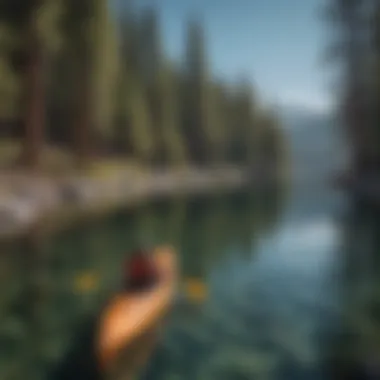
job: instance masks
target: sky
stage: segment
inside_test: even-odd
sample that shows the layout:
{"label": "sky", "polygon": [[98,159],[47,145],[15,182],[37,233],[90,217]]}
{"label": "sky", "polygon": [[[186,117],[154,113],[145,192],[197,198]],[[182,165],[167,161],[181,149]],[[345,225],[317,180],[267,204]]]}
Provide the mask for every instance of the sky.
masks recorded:
{"label": "sky", "polygon": [[141,6],[156,5],[160,12],[163,35],[168,54],[177,59],[183,54],[186,20],[193,16],[200,17],[204,24],[211,68],[216,74],[232,80],[242,75],[249,77],[255,85],[264,101],[274,104],[309,108],[313,110],[323,110],[331,106],[331,98],[329,91],[328,67],[322,65],[322,56],[327,44],[327,28],[320,16],[320,10],[324,0],[134,0]]}

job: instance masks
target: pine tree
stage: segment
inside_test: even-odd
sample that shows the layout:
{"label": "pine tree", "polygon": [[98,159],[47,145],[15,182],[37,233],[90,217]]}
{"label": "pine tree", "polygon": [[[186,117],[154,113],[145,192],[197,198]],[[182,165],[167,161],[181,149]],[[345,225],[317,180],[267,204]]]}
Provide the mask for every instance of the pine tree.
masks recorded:
{"label": "pine tree", "polygon": [[155,143],[151,128],[152,122],[149,111],[149,108],[141,82],[137,78],[133,79],[131,78],[129,82],[129,91],[127,101],[127,112],[129,120],[128,128],[130,128],[132,143],[133,144],[134,156],[142,163],[149,164],[153,163]]}
{"label": "pine tree", "polygon": [[369,2],[363,2],[359,0],[331,0],[327,12],[328,17],[338,34],[338,41],[330,49],[330,56],[340,59],[343,75],[341,100],[341,113],[347,135],[352,147],[352,169],[358,174],[362,174],[373,166],[376,154],[376,149],[373,145],[374,137],[374,129],[371,121],[370,88],[369,84],[372,80],[367,76],[371,71],[369,65],[369,41],[368,37],[369,9]]}
{"label": "pine tree", "polygon": [[157,164],[163,164],[165,159],[164,144],[163,107],[162,88],[165,84],[165,68],[163,67],[164,61],[162,45],[159,28],[157,12],[153,9],[148,8],[144,13],[141,22],[141,42],[140,51],[140,73],[143,83],[144,89],[147,99],[152,122],[152,131],[155,144],[154,150],[153,161]]}
{"label": "pine tree", "polygon": [[119,31],[120,37],[121,59],[119,75],[118,103],[116,135],[118,137],[122,152],[128,156],[146,164],[150,164],[154,161],[155,148],[156,144],[152,130],[152,114],[147,93],[146,82],[142,72],[141,59],[141,26],[133,16],[128,8],[121,17]]}
{"label": "pine tree", "polygon": [[72,140],[77,163],[81,167],[87,165],[93,152],[93,145],[94,141],[93,130],[94,130],[92,113],[92,106],[94,99],[93,77],[94,73],[94,39],[95,34],[94,15],[94,0],[84,0],[80,2],[73,0],[68,0],[66,4],[66,11],[64,23],[67,41],[68,49],[73,65],[73,74],[72,79],[74,85],[72,95],[76,99],[72,104],[73,123],[70,127],[72,132]]}
{"label": "pine tree", "polygon": [[179,86],[178,79],[174,70],[169,64],[163,64],[161,71],[161,75],[159,83],[159,91],[158,91],[160,102],[161,112],[161,116],[159,120],[162,132],[163,144],[163,160],[165,164],[176,165],[183,165],[188,161],[181,129],[180,124],[180,109],[178,100]]}
{"label": "pine tree", "polygon": [[370,24],[371,36],[370,47],[373,53],[372,60],[370,60],[371,66],[369,71],[370,77],[370,82],[372,86],[370,96],[371,102],[370,109],[374,131],[374,141],[376,145],[377,161],[377,167],[380,168],[380,114],[379,110],[380,100],[380,2],[375,0]]}
{"label": "pine tree", "polygon": [[46,0],[36,0],[27,2],[20,0],[1,0],[0,5],[0,22],[13,38],[9,42],[13,45],[9,52],[11,56],[17,57],[21,81],[20,86],[21,96],[23,100],[21,107],[24,120],[24,140],[21,161],[26,167],[36,168],[39,164],[44,141],[45,129],[45,98],[46,82],[51,55],[59,44],[59,31],[57,27],[57,21],[60,15],[60,1]]}
{"label": "pine tree", "polygon": [[224,84],[218,81],[214,80],[210,87],[209,100],[209,121],[212,128],[212,137],[210,149],[210,162],[217,165],[228,161],[228,145],[232,129],[230,119],[228,89]]}
{"label": "pine tree", "polygon": [[20,95],[21,89],[19,77],[14,69],[13,69],[11,61],[9,58],[8,54],[4,53],[0,55],[0,118],[3,120],[10,120],[15,118],[19,119],[20,109]]}
{"label": "pine tree", "polygon": [[109,145],[112,139],[113,131],[113,116],[115,112],[116,94],[120,62],[118,41],[117,36],[116,23],[112,17],[109,7],[109,2],[106,0],[97,0],[95,3],[95,40],[94,44],[95,48],[94,57],[94,104],[92,109],[94,121],[95,132],[98,137],[98,141],[103,145]]}
{"label": "pine tree", "polygon": [[182,91],[183,119],[184,136],[185,136],[191,157],[194,163],[199,164],[205,164],[207,161],[208,153],[207,149],[208,141],[207,137],[208,133],[207,128],[208,127],[207,112],[208,70],[206,59],[204,38],[202,26],[199,22],[191,21],[188,26],[186,49],[184,79]]}
{"label": "pine tree", "polygon": [[155,143],[154,154],[154,161],[159,164],[178,163],[184,163],[185,159],[185,155],[184,148],[179,127],[179,111],[176,99],[178,88],[174,69],[165,56],[163,49],[157,12],[153,9],[148,9],[145,13],[142,19],[141,52],[141,63],[140,74],[143,79],[148,101],[153,124],[152,129]]}
{"label": "pine tree", "polygon": [[129,83],[130,79],[138,75],[139,61],[137,45],[138,39],[137,24],[133,14],[129,8],[124,8],[122,13],[119,17],[119,22],[118,27],[120,58],[118,74],[117,97],[115,101],[116,105],[114,120],[114,144],[117,151],[125,156],[132,157],[134,153],[134,144],[132,136],[129,113],[129,96],[130,92]]}
{"label": "pine tree", "polygon": [[111,20],[108,2],[104,0],[84,0],[80,2],[73,0],[68,0],[66,4],[65,26],[68,49],[73,65],[74,72],[73,76],[75,85],[74,89],[76,100],[74,105],[76,108],[74,112],[75,116],[72,128],[75,151],[79,166],[84,166],[88,164],[91,157],[94,153],[97,136],[102,135],[104,139],[110,130],[116,89],[117,61],[117,43],[115,26]]}
{"label": "pine tree", "polygon": [[235,143],[234,154],[239,163],[244,165],[253,163],[254,159],[255,142],[256,138],[255,133],[259,128],[254,119],[254,107],[253,92],[249,82],[247,79],[243,78],[238,82],[235,92],[235,106],[234,111],[236,115],[234,119],[235,126],[234,127],[235,135],[233,140]]}

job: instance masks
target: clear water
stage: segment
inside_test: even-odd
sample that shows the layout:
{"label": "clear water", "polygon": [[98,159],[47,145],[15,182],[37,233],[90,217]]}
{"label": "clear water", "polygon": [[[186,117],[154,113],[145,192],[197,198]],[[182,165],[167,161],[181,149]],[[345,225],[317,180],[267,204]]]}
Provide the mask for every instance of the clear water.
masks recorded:
{"label": "clear water", "polygon": [[[325,189],[310,189],[302,194],[295,190],[281,206],[259,216],[259,211],[249,207],[250,201],[260,205],[265,203],[258,194],[236,199],[233,207],[235,220],[230,217],[215,216],[210,224],[214,229],[216,221],[227,221],[226,233],[217,234],[220,243],[212,260],[207,258],[211,250],[206,246],[215,242],[206,228],[196,223],[206,237],[189,239],[185,245],[202,243],[200,247],[190,249],[185,255],[191,263],[211,260],[209,264],[200,265],[199,272],[205,279],[210,290],[210,299],[203,305],[193,309],[191,313],[179,310],[170,325],[160,348],[146,374],[146,379],[326,379],[329,375],[324,369],[329,350],[333,349],[331,340],[340,328],[343,307],[342,298],[343,272],[342,247],[344,236],[341,223],[342,213],[345,207],[343,200]],[[212,213],[203,209],[202,214]],[[186,264],[185,273],[191,264]],[[228,201],[222,203],[227,207]]]}
{"label": "clear water", "polygon": [[348,209],[341,197],[322,187],[317,189],[293,189],[288,196],[275,191],[250,192],[184,200],[180,199],[151,204],[132,211],[121,212],[113,217],[47,240],[4,247],[1,258],[0,283],[1,326],[0,335],[0,379],[48,379],[50,371],[61,364],[68,349],[76,340],[76,328],[97,311],[100,304],[118,285],[121,263],[129,249],[141,244],[172,243],[179,249],[182,277],[200,278],[207,286],[210,297],[202,304],[177,303],[161,342],[143,378],[151,379],[326,379],[329,375],[323,370],[327,352],[333,350],[332,335],[341,325],[345,286],[345,245],[347,241]]}

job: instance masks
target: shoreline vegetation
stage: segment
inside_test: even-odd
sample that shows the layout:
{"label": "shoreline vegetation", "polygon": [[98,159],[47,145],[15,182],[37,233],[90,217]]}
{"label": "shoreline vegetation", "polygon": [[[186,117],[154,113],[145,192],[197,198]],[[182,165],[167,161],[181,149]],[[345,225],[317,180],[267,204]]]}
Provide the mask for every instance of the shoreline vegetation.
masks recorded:
{"label": "shoreline vegetation", "polygon": [[[0,237],[17,236],[30,230],[37,234],[42,230],[53,230],[55,226],[74,223],[76,219],[81,219],[145,199],[171,194],[188,194],[239,187],[248,182],[266,183],[267,177],[276,177],[287,164],[287,144],[276,109],[262,101],[250,77],[242,76],[228,79],[217,76],[209,58],[206,33],[200,20],[190,19],[184,26],[183,52],[180,57],[170,57],[161,34],[159,9],[125,3],[116,10],[110,0],[41,1],[26,7],[20,6],[22,0],[5,0],[0,3],[0,125]],[[92,175],[92,167],[101,165],[108,160],[120,162],[112,175]]]}

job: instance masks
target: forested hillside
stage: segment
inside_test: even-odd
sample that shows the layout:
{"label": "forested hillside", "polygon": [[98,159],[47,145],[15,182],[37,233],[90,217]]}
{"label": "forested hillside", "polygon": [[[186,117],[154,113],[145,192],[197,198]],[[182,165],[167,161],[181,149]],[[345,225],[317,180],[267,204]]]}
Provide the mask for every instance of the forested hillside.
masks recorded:
{"label": "forested hillside", "polygon": [[181,63],[171,61],[165,51],[165,45],[160,35],[159,15],[155,9],[138,10],[123,6],[114,18],[108,0],[35,0],[25,5],[23,0],[0,0],[0,103],[1,135],[4,142],[23,141],[17,160],[17,164],[33,168],[38,167],[43,159],[45,146],[57,146],[72,154],[77,165],[85,166],[95,158],[104,155],[121,157],[151,166],[189,165],[206,166],[220,164],[253,165],[257,163],[278,163],[283,155],[285,146],[276,115],[259,101],[259,96],[248,80],[241,80],[231,85],[216,78],[208,62],[208,49],[202,24],[194,19],[188,22]]}

